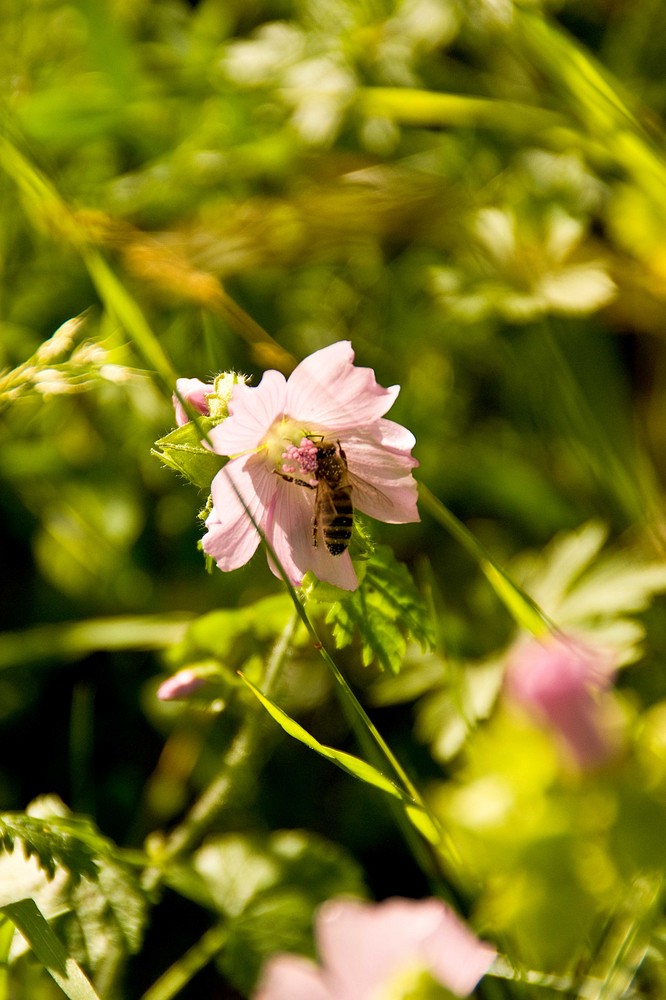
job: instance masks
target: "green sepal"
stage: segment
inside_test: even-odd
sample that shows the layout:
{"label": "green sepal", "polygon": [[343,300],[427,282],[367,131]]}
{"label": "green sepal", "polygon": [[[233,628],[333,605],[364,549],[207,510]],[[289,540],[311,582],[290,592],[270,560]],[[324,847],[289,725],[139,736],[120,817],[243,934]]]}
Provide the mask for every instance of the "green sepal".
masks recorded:
{"label": "green sepal", "polygon": [[202,488],[210,488],[211,482],[226,460],[203,445],[201,439],[202,433],[206,434],[216,423],[212,419],[203,416],[197,419],[197,423],[189,422],[173,430],[168,434],[156,441],[151,453],[166,465],[182,475],[196,486]]}

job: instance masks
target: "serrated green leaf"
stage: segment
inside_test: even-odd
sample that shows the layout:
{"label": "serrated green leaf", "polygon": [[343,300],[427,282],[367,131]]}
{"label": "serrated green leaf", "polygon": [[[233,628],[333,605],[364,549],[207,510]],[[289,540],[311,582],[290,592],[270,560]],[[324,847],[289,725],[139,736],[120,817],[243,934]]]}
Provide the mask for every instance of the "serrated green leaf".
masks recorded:
{"label": "serrated green leaf", "polygon": [[[419,643],[424,651],[434,646],[434,632],[427,608],[406,566],[398,562],[389,546],[378,546],[365,565],[365,574],[358,589],[341,597],[331,604],[325,620],[332,625],[334,638],[338,649],[349,645],[358,633],[362,646],[362,658],[366,666],[376,660],[383,669],[398,673],[402,665],[409,637]],[[320,603],[328,603],[315,590],[312,596]]]}
{"label": "serrated green leaf", "polygon": [[[8,904],[27,895],[37,900],[42,911],[49,919],[66,912],[65,927],[70,951],[96,973],[101,967],[139,949],[146,917],[146,901],[133,875],[117,858],[115,844],[100,834],[89,818],[71,815],[56,796],[44,796],[30,804],[28,814],[0,814],[3,845],[21,843],[23,854],[8,855],[7,867],[2,869],[6,892],[0,895],[0,901]],[[29,858],[39,866],[26,864]]]}
{"label": "serrated green leaf", "polygon": [[14,924],[28,942],[35,956],[44,966],[54,980],[70,1000],[101,1000],[92,985],[51,928],[33,899],[22,899],[6,905],[0,908]]}
{"label": "serrated green leaf", "polygon": [[[188,422],[156,441],[152,453],[165,464],[185,477],[199,488],[209,489],[213,478],[224,464],[225,459],[203,446],[197,426],[192,422]],[[200,421],[202,431],[206,431],[215,424],[210,418],[200,417]]]}
{"label": "serrated green leaf", "polygon": [[65,820],[61,817],[53,817],[46,820],[21,813],[0,813],[0,849],[7,851],[13,850],[16,840],[20,841],[26,856],[35,858],[50,880],[54,877],[57,865],[67,870],[76,883],[83,876],[93,879],[97,877],[98,867],[95,857],[99,852],[87,841],[92,829],[86,821]]}
{"label": "serrated green leaf", "polygon": [[77,930],[72,927],[68,940],[81,942],[80,954],[95,973],[108,962],[114,961],[116,956],[136,953],[141,946],[147,913],[146,899],[138,887],[136,877],[122,865],[108,858],[100,865],[99,875],[95,883],[83,879],[71,894],[71,905],[77,919]]}

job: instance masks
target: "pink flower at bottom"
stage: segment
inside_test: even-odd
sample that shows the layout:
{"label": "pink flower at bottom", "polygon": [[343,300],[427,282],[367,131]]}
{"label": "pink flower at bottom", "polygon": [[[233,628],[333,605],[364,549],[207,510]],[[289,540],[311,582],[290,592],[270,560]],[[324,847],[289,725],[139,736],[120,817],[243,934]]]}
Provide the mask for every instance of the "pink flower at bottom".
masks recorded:
{"label": "pink flower at bottom", "polygon": [[177,395],[172,396],[177,425],[182,426],[189,422],[189,417],[181,399],[203,415],[209,415],[208,401],[206,397],[214,392],[213,384],[207,384],[196,378],[179,378],[176,382]]}
{"label": "pink flower at bottom", "polygon": [[222,570],[229,571],[244,565],[258,548],[261,530],[293,584],[299,587],[307,571],[343,589],[354,590],[359,584],[347,549],[354,509],[387,523],[417,522],[417,487],[411,471],[417,463],[410,453],[416,440],[405,427],[383,418],[399,393],[399,387],[384,388],[377,384],[372,369],[356,367],[350,342],[342,341],[311,354],[295,368],[288,380],[278,371],[266,370],[258,387],[234,384],[228,406],[229,416],[208,432],[214,451],[231,459],[212,481],[213,508],[207,520],[203,548]]}
{"label": "pink flower at bottom", "polygon": [[510,657],[505,680],[505,689],[509,698],[555,730],[570,754],[580,767],[589,768],[603,762],[613,753],[615,741],[609,729],[608,708],[604,695],[613,682],[615,671],[615,658],[608,652],[590,647],[571,637],[550,635],[545,640],[529,639],[517,645]]}
{"label": "pink flower at bottom", "polygon": [[411,970],[428,971],[433,978],[459,997],[468,996],[493,963],[497,953],[491,946],[478,940],[446,905],[435,899],[419,901],[396,898],[377,904],[369,904],[351,900],[334,900],[323,905],[316,916],[315,933],[322,965],[318,966],[306,958],[287,954],[273,956],[265,966],[254,1000],[374,1000],[403,972]]}

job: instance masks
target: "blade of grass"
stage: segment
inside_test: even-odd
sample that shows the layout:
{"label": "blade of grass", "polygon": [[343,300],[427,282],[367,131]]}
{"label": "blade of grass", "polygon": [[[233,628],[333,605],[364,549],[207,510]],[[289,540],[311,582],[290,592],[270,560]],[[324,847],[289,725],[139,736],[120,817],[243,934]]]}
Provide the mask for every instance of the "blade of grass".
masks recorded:
{"label": "blade of grass", "polygon": [[635,116],[619,82],[559,26],[553,24],[539,13],[515,5],[511,32],[506,38],[518,56],[547,75],[565,101],[567,113],[576,121],[580,122],[591,136],[599,142],[604,154],[613,158],[655,201],[662,209],[666,209],[666,163]]}
{"label": "blade of grass", "polygon": [[26,939],[34,954],[68,998],[72,1000],[100,1000],[99,996],[76,962],[69,955],[33,900],[27,898],[3,905],[1,909]]}
{"label": "blade of grass", "polygon": [[37,228],[46,229],[79,251],[104,306],[132,338],[142,357],[155,372],[170,396],[177,376],[158,339],[151,329],[138,305],[121,283],[91,241],[90,231],[71,210],[47,178],[32,164],[6,136],[0,136],[0,164],[18,187],[26,211]]}
{"label": "blade of grass", "polygon": [[12,941],[14,934],[14,925],[7,917],[0,919],[0,1000],[9,1000],[9,954]]}
{"label": "blade of grass", "polygon": [[419,483],[419,497],[422,504],[437,521],[444,526],[478,564],[495,592],[520,627],[530,632],[537,638],[544,636],[550,631],[555,631],[556,627],[531,597],[516,583],[509,576],[474,535],[424,484]]}
{"label": "blade of grass", "polygon": [[285,732],[357,779],[373,786],[398,799],[402,802],[411,821],[421,834],[432,844],[439,845],[443,838],[443,833],[439,824],[421,803],[417,803],[379,770],[358,757],[322,744],[267,697],[241,673],[241,678],[266,710]]}
{"label": "blade of grass", "polygon": [[557,113],[540,107],[521,103],[424,90],[413,88],[366,87],[359,91],[358,101],[361,112],[370,116],[389,118],[403,125],[429,127],[481,127],[530,133],[553,127],[562,128],[566,123],[566,119]]}

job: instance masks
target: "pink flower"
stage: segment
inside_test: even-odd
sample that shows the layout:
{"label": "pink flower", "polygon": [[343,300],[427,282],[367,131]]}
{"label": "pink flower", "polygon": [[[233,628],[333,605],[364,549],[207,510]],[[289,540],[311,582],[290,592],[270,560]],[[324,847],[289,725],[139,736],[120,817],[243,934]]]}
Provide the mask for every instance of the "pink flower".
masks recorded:
{"label": "pink flower", "polygon": [[[233,385],[227,418],[208,432],[215,452],[231,459],[212,481],[213,508],[207,520],[203,548],[223,571],[234,570],[250,560],[261,540],[252,518],[266,537],[293,584],[299,587],[306,572],[350,591],[359,586],[347,547],[351,531],[351,507],[388,524],[418,521],[416,483],[411,473],[417,462],[410,454],[416,440],[403,426],[382,418],[398,396],[399,387],[379,387],[371,369],[355,367],[351,343],[344,341],[315,352],[298,365],[287,381],[279,371],[267,370],[258,386]],[[328,480],[323,482],[324,466]]]}
{"label": "pink flower", "polygon": [[505,681],[507,693],[512,700],[555,730],[574,761],[584,769],[602,763],[613,751],[615,742],[609,728],[609,706],[603,695],[612,683],[615,671],[615,661],[610,653],[587,646],[574,638],[549,635],[545,640],[530,639],[518,644],[510,658]]}
{"label": "pink flower", "polygon": [[437,899],[419,901],[395,898],[378,904],[368,904],[350,900],[329,901],[320,908],[316,918],[315,931],[322,967],[298,955],[274,955],[266,965],[254,1000],[373,1000],[399,976],[408,972],[425,971],[458,997],[468,996],[494,961],[497,952],[490,946],[478,940],[449,908]]}
{"label": "pink flower", "polygon": [[158,700],[167,701],[185,699],[205,684],[205,680],[199,675],[189,668],[185,668],[161,683],[157,691]]}
{"label": "pink flower", "polygon": [[214,386],[203,382],[195,378],[181,378],[176,381],[178,395],[174,394],[173,399],[177,425],[182,426],[190,420],[181,399],[188,403],[192,408],[197,410],[203,415],[209,415],[208,401],[206,397],[214,392]]}

